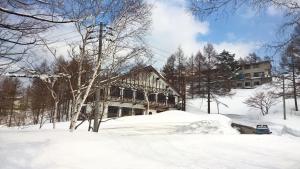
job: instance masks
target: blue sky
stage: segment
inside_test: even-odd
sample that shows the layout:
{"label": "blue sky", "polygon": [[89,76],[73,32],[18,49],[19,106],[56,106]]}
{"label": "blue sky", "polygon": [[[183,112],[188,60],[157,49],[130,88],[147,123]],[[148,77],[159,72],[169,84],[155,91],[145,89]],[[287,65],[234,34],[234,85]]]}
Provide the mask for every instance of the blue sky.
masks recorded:
{"label": "blue sky", "polygon": [[[259,13],[254,12],[252,9],[245,6],[241,8],[237,11],[221,17],[210,17],[202,20],[191,14],[191,12],[186,9],[186,0],[147,0],[147,2],[153,5],[152,16],[152,28],[148,37],[147,38],[147,42],[154,55],[153,64],[156,68],[160,69],[166,61],[169,56],[176,51],[179,46],[180,46],[188,57],[202,49],[205,44],[212,43],[218,52],[220,52],[224,49],[236,54],[236,58],[245,57],[251,52],[256,52],[261,56],[270,55],[270,52],[265,51],[262,45],[273,42],[277,40],[276,34],[282,22],[283,17],[282,11],[271,7]],[[59,54],[63,55],[67,55],[68,41],[75,41],[79,38],[74,31],[74,25],[64,25],[63,28],[59,28],[48,34],[50,37],[58,42],[53,45]]]}
{"label": "blue sky", "polygon": [[[198,40],[203,40],[217,42],[221,42],[225,40],[232,41],[236,40],[245,41],[268,41],[273,40],[275,34],[280,24],[281,16],[279,15],[274,16],[270,16],[266,14],[245,14],[245,12],[241,10],[229,16],[218,18],[220,19],[209,18],[208,21],[210,25],[210,33],[206,36],[200,36]],[[242,8],[246,10],[248,9]]]}
{"label": "blue sky", "polygon": [[270,44],[273,42],[278,41],[278,37],[287,36],[282,34],[278,36],[277,33],[283,21],[282,11],[273,7],[269,7],[264,11],[256,12],[249,7],[245,6],[236,11],[225,16],[217,17],[212,16],[203,20],[201,20],[185,9],[185,0],[175,0],[171,1],[156,0],[154,1],[149,1],[154,4],[153,15],[153,29],[148,42],[153,46],[155,65],[160,68],[161,64],[161,61],[164,61],[168,55],[175,51],[178,46],[181,46],[186,54],[188,56],[202,49],[206,43],[212,43],[218,51],[225,49],[236,54],[237,58],[246,56],[250,52],[255,52],[262,56],[271,55],[271,51],[267,51],[261,47],[265,44]]}

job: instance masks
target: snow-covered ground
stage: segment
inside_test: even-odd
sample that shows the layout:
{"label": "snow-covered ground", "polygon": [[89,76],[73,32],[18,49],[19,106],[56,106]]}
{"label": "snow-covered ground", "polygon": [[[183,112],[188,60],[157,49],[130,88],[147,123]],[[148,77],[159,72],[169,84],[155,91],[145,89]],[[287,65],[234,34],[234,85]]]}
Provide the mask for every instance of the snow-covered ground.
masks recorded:
{"label": "snow-covered ground", "polygon": [[109,169],[212,169],[299,169],[300,163],[300,138],[274,135],[244,135],[238,134],[236,130],[230,127],[231,120],[223,115],[198,115],[186,112],[178,111],[170,111],[148,116],[123,117],[115,120],[111,120],[103,123],[100,133],[87,132],[87,124],[83,124],[79,129],[72,133],[68,132],[68,123],[58,123],[56,130],[51,129],[51,124],[47,124],[43,129],[39,130],[37,126],[30,126],[21,129],[15,128],[0,128],[0,153],[1,169],[98,169],[98,168]]}
{"label": "snow-covered ground", "polygon": [[[269,84],[266,84],[253,89],[234,89],[232,92],[235,94],[231,96],[221,97],[217,99],[226,105],[219,104],[219,113],[225,115],[233,120],[234,122],[254,127],[258,124],[268,124],[274,134],[280,135],[289,134],[300,137],[300,111],[298,112],[293,111],[294,109],[294,100],[290,98],[286,100],[286,104],[287,120],[283,120],[283,107],[282,98],[278,98],[276,104],[272,106],[268,115],[264,116],[261,115],[259,110],[247,107],[244,103],[246,99],[254,95],[259,92],[264,92],[280,90]],[[197,98],[197,99],[188,100],[187,105],[187,111],[197,114],[207,114],[207,104],[206,99]],[[211,102],[211,112],[217,115],[218,111],[216,102]]]}
{"label": "snow-covered ground", "polygon": [[[300,137],[295,137],[300,135],[300,116],[292,110],[294,104],[292,99],[287,99],[287,121],[282,120],[282,104],[279,99],[277,104],[272,108],[269,115],[262,117],[257,110],[250,109],[243,103],[248,97],[253,96],[256,92],[274,90],[271,86],[266,85],[253,89],[239,89],[233,90],[236,94],[231,97],[221,97],[220,101],[229,106],[219,105],[221,115],[217,115],[217,107],[213,101],[211,111],[215,114],[207,115],[206,111],[207,105],[204,99],[194,99],[188,101],[187,112],[177,111],[169,111],[158,114],[145,116],[132,116],[109,120],[101,124],[100,133],[87,132],[88,123],[83,123],[73,134],[68,131],[69,122],[57,123],[57,129],[53,130],[51,124],[45,124],[41,130],[38,125],[15,128],[0,127],[0,169],[122,169],[249,169],[300,169]],[[240,134],[230,126],[231,121],[252,126],[259,124],[268,124],[272,131],[273,135],[244,135]]]}

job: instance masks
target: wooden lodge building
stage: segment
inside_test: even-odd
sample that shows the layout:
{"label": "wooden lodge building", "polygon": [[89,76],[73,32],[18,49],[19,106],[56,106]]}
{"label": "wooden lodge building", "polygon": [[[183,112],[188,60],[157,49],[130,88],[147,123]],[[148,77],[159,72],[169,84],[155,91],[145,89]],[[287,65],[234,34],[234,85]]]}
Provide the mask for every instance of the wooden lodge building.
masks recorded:
{"label": "wooden lodge building", "polygon": [[182,98],[179,92],[170,84],[167,81],[160,73],[151,66],[146,67],[132,70],[127,73],[122,75],[116,76],[105,81],[100,82],[99,86],[101,89],[101,106],[100,110],[104,112],[103,118],[111,118],[124,116],[139,115],[149,115],[172,109],[181,109]]}

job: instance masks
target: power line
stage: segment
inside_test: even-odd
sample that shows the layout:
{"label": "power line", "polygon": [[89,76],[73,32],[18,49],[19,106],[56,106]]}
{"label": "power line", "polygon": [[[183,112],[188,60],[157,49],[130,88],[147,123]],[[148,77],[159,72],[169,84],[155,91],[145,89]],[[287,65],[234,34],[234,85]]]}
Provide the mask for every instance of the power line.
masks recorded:
{"label": "power line", "polygon": [[165,50],[157,47],[153,45],[149,44],[146,44],[153,49],[155,49],[161,52],[166,54],[170,54],[171,52]]}

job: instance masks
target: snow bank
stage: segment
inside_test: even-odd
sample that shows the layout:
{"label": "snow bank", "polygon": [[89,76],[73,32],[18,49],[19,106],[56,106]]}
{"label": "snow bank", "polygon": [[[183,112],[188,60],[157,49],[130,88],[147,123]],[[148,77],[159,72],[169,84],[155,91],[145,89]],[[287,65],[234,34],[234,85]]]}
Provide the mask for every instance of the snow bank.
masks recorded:
{"label": "snow bank", "polygon": [[153,127],[157,129],[156,131],[157,133],[166,131],[164,132],[175,133],[184,133],[188,134],[192,133],[207,134],[235,134],[238,132],[231,127],[231,120],[223,115],[198,115],[191,113],[182,111],[172,110],[173,111],[168,111],[157,114],[145,116],[135,116],[125,117],[103,123],[102,127],[103,129],[116,128],[116,127],[120,128],[129,126],[133,128],[140,129],[144,128]]}
{"label": "snow bank", "polygon": [[[158,134],[189,134],[193,133],[204,134],[238,134],[237,130],[233,129],[231,126],[231,119],[225,116],[221,115],[209,115],[203,114],[199,115],[192,113],[181,111],[176,110],[172,110],[152,115],[130,116],[107,120],[106,122],[101,123],[100,132],[104,134],[127,135],[135,135]],[[12,128],[14,129],[30,131],[34,131],[39,129],[39,125],[33,125],[20,128]],[[56,126],[58,130],[63,130],[67,131],[69,126],[69,122],[62,123],[57,123]],[[84,122],[77,130],[82,130],[87,131],[88,127],[88,122]],[[48,123],[43,126],[42,130],[52,130],[52,124]]]}

